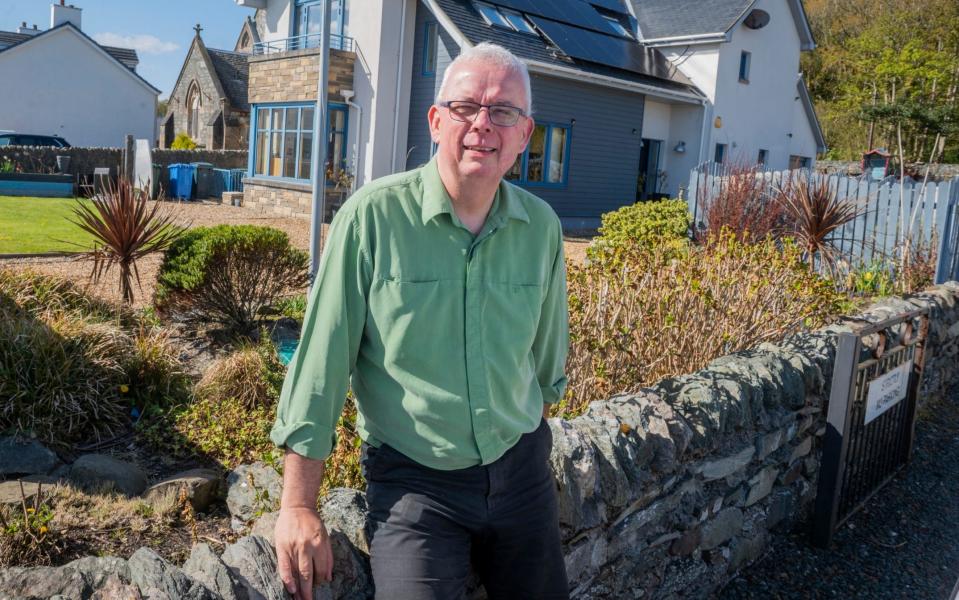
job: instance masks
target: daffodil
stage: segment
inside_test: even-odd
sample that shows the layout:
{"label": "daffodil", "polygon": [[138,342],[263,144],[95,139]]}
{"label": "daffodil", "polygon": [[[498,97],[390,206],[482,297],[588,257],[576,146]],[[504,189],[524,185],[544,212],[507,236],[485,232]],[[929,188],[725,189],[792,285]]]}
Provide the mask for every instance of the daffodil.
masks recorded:
{"label": "daffodil", "polygon": [[121,384],[119,387],[120,392],[124,394],[128,393],[129,391],[129,386],[125,384]]}
{"label": "daffodil", "polygon": [[33,514],[35,511],[35,509],[33,508],[27,508],[27,513],[29,514]]}
{"label": "daffodil", "polygon": [[48,528],[45,526],[41,526],[39,529],[39,533],[44,534],[48,532]]}

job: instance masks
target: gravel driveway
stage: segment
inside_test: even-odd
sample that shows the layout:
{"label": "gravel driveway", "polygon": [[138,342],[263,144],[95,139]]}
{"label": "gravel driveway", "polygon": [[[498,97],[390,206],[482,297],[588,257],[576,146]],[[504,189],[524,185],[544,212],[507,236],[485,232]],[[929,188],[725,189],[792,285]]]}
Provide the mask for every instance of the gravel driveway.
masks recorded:
{"label": "gravel driveway", "polygon": [[[310,223],[307,219],[270,217],[243,208],[211,203],[189,202],[163,202],[174,213],[177,224],[193,227],[221,224],[251,224],[275,227],[286,232],[294,246],[305,251],[309,250]],[[58,257],[50,258],[0,259],[0,269],[11,268],[18,270],[31,269],[45,274],[63,276],[73,280],[100,297],[115,301],[120,299],[117,273],[110,273],[97,284],[90,283],[88,277],[92,269],[92,261]],[[150,303],[161,258],[158,254],[144,259],[138,263],[141,288],[134,288],[136,306],[141,307]],[[575,262],[582,262],[589,239],[585,237],[568,237],[565,242],[566,255]]]}
{"label": "gravel driveway", "polygon": [[905,472],[896,477],[834,535],[832,546],[828,550],[811,547],[805,532],[778,537],[763,558],[714,596],[721,600],[746,599],[801,599],[816,598],[922,600],[948,600],[959,578],[959,391],[957,387],[949,398],[926,408],[917,424],[917,437],[912,461]]}

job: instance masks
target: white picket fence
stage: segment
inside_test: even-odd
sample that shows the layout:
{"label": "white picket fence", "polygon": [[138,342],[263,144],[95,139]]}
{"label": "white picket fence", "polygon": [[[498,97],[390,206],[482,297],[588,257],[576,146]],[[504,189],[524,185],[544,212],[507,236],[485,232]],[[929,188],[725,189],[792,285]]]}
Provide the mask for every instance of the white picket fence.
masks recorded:
{"label": "white picket fence", "polygon": [[[802,178],[817,184],[824,178],[840,199],[850,199],[864,206],[865,210],[858,218],[842,227],[831,240],[852,265],[869,265],[877,261],[887,261],[895,257],[908,232],[912,241],[936,245],[938,261],[935,282],[940,283],[949,280],[959,280],[959,178],[946,181],[925,183],[907,178],[901,181],[892,176],[881,180],[816,173],[805,170],[761,171],[754,176],[764,178],[769,196],[773,196],[778,186]],[[708,163],[691,171],[687,199],[695,224],[700,223],[701,199],[712,199],[720,194],[730,175],[723,165]]]}

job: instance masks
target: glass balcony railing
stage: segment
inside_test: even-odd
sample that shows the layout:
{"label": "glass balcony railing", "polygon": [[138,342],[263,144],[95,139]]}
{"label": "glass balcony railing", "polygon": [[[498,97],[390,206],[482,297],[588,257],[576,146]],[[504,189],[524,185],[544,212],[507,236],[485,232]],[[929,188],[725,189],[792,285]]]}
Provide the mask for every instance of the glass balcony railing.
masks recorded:
{"label": "glass balcony railing", "polygon": [[[314,48],[318,48],[322,42],[322,34],[309,34],[284,39],[258,43],[253,46],[253,55],[260,55]],[[338,50],[349,51],[353,51],[353,40],[351,37],[335,34],[331,34],[330,39],[330,48]]]}

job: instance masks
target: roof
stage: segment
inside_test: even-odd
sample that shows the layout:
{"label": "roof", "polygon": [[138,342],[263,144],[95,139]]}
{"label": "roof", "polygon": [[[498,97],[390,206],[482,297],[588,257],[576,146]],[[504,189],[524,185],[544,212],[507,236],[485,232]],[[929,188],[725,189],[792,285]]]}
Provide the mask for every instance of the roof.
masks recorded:
{"label": "roof", "polygon": [[[139,61],[137,53],[134,49],[106,46],[97,44],[111,56],[121,62],[129,69],[135,69]],[[42,34],[43,32],[36,34],[24,34],[13,32],[0,31],[0,50],[5,49],[1,47],[15,45]]]}
{"label": "roof", "polygon": [[232,106],[238,109],[249,110],[248,91],[249,68],[246,54],[210,48],[206,48],[216,75],[219,79],[225,95]]}
{"label": "roof", "polygon": [[[501,45],[522,59],[633,83],[638,83],[664,90],[699,96],[699,92],[689,80],[670,64],[658,50],[647,48],[632,40],[599,32],[597,28],[579,27],[576,23],[560,21],[562,12],[544,9],[556,4],[529,2],[523,11],[519,8],[525,3],[515,0],[486,0],[487,2],[524,13],[530,21],[536,24],[539,34],[535,36],[488,25],[469,0],[434,0],[433,3],[472,44],[488,41]],[[568,53],[560,48],[567,43],[556,35],[564,30],[587,41],[585,45],[595,45],[596,41],[607,42],[621,49],[626,48],[635,60],[630,64],[643,66],[627,70],[623,65],[613,66],[616,61],[604,60],[597,56],[594,60],[584,60],[584,53],[570,49],[572,45],[567,45]],[[568,3],[588,5],[578,0],[564,0]],[[603,4],[613,4],[612,0],[606,0]]]}
{"label": "roof", "polygon": [[[727,41],[727,33],[751,12],[757,0],[630,0],[637,20],[640,37],[644,43],[654,43],[658,41],[670,41],[675,44],[694,41]],[[792,15],[799,35],[802,51],[815,49],[815,41],[801,0],[785,0]]]}
{"label": "roof", "polygon": [[815,139],[817,146],[817,153],[825,153],[828,149],[812,100],[802,75],[800,74],[797,83],[797,91],[800,98]]}
{"label": "roof", "polygon": [[633,4],[641,36],[645,40],[725,33],[735,25],[755,0],[634,0]]}

